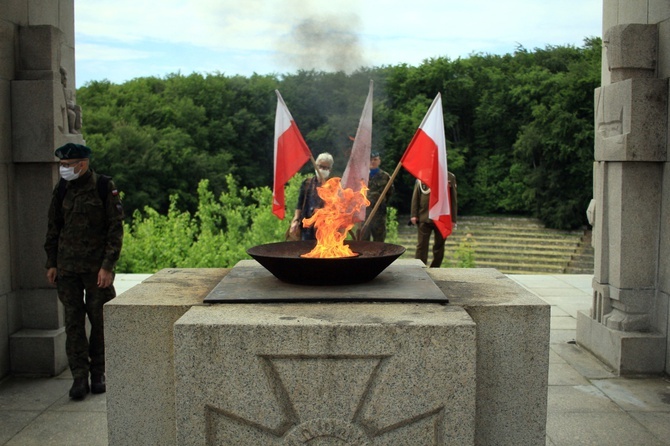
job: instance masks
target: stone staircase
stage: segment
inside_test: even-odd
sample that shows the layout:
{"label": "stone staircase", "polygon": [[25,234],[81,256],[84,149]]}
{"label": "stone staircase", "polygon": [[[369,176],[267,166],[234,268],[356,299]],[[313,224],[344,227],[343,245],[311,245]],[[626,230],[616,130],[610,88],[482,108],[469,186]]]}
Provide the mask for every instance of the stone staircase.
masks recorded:
{"label": "stone staircase", "polygon": [[[475,267],[495,268],[503,273],[516,274],[593,274],[593,249],[591,245],[591,234],[589,230],[566,231],[547,229],[537,219],[510,217],[459,217],[458,226],[447,240],[444,259],[442,267],[458,267],[460,263],[456,259],[460,245],[468,235],[473,246]],[[407,225],[409,217],[399,216],[398,243],[406,247],[406,251],[401,258],[414,258],[415,248],[417,238],[416,227]],[[432,255],[429,250],[429,262]]]}

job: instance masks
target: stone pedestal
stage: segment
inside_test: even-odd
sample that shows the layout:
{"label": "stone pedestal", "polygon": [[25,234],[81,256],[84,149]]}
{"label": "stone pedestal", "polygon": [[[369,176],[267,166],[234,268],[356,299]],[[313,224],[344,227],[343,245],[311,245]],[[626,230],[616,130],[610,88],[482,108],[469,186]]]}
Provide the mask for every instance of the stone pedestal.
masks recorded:
{"label": "stone pedestal", "polygon": [[316,437],[352,444],[472,444],[474,440],[475,405],[475,325],[463,308],[426,304],[275,304],[223,305],[193,308],[175,324],[175,350],[177,429],[177,445],[227,444],[256,445],[307,444]]}
{"label": "stone pedestal", "polygon": [[[426,281],[407,293],[443,292],[451,304],[404,302],[319,302],[319,287],[312,287],[315,302],[202,304],[207,295],[221,284],[229,270],[164,270],[105,305],[108,385],[107,395],[109,444],[156,444],[203,445],[207,444],[266,445],[304,444],[314,440],[343,444],[509,444],[544,445],[549,351],[549,306],[495,270],[425,269],[418,260],[396,260],[394,275],[404,268],[413,275],[419,268]],[[252,292],[255,297],[284,285],[274,286]],[[260,265],[245,260],[244,266],[256,265],[258,275],[267,273]],[[250,277],[248,288],[260,282]]]}

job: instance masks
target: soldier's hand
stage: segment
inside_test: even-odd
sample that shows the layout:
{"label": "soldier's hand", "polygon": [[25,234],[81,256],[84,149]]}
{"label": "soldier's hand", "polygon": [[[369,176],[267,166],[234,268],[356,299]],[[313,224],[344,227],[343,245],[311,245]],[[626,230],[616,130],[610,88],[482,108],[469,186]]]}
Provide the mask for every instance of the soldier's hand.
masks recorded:
{"label": "soldier's hand", "polygon": [[50,284],[54,285],[56,283],[57,275],[57,268],[53,267],[47,269],[47,273],[46,275],[48,280]]}
{"label": "soldier's hand", "polygon": [[97,286],[100,288],[105,288],[109,287],[112,283],[113,279],[113,275],[112,272],[101,268],[99,271],[98,275]]}

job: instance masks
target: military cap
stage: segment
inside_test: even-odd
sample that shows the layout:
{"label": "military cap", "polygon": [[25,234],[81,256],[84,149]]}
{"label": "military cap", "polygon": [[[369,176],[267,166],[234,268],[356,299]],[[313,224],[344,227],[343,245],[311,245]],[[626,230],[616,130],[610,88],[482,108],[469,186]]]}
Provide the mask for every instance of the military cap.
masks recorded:
{"label": "military cap", "polygon": [[55,156],[61,159],[74,159],[89,158],[91,154],[92,150],[88,147],[84,145],[72,143],[68,143],[60,147],[54,152]]}
{"label": "military cap", "polygon": [[378,151],[372,151],[370,154],[370,158],[380,157],[380,152]]}

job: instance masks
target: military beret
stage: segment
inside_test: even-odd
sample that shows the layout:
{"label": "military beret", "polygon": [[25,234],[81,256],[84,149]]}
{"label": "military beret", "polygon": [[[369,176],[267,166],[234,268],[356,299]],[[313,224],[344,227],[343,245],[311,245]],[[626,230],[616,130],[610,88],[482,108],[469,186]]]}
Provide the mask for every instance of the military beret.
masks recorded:
{"label": "military beret", "polygon": [[378,151],[372,151],[370,154],[370,158],[380,157],[380,152]]}
{"label": "military beret", "polygon": [[55,156],[61,159],[74,159],[89,158],[91,154],[92,150],[88,147],[84,145],[72,143],[68,143],[60,147],[54,152]]}

